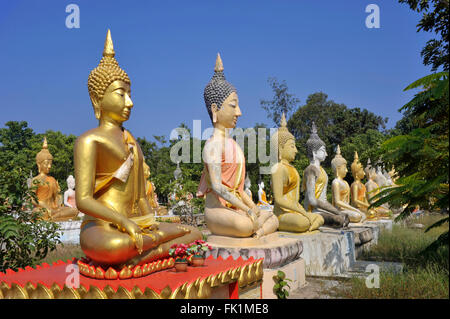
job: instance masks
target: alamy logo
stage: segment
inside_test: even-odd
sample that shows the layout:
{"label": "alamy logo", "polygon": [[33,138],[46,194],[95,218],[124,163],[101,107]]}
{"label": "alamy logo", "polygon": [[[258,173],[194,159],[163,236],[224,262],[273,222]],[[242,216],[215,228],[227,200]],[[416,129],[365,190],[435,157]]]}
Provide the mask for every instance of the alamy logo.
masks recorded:
{"label": "alamy logo", "polygon": [[366,17],[365,24],[367,28],[380,28],[380,9],[378,5],[374,4],[370,4],[366,6],[365,12],[370,14]]}
{"label": "alamy logo", "polygon": [[70,4],[66,6],[66,13],[70,13],[66,18],[65,23],[66,27],[70,29],[75,28],[80,28],[80,10],[78,5],[74,4]]}

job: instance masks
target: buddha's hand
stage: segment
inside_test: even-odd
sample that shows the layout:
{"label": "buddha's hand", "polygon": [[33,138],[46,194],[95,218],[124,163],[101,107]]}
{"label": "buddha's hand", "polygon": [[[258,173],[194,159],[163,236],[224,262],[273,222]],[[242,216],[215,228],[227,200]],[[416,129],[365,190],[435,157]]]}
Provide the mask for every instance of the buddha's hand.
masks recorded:
{"label": "buddha's hand", "polygon": [[143,240],[142,233],[140,228],[136,223],[131,220],[125,217],[120,226],[120,228],[130,235],[130,236],[133,240],[135,244],[136,249],[137,249],[139,254],[141,254],[143,250]]}
{"label": "buddha's hand", "polygon": [[256,210],[257,211],[259,212],[259,208],[256,206],[247,211],[247,214],[251,220],[253,225],[253,231],[257,231],[259,229],[259,225],[258,218],[256,214]]}

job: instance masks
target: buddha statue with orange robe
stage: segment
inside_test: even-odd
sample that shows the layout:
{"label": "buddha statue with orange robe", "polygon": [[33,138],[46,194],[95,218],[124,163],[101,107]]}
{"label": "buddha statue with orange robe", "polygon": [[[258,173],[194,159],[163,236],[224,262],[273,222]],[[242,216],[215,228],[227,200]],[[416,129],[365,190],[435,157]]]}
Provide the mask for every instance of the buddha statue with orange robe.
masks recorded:
{"label": "buddha statue with orange robe", "polygon": [[337,147],[336,155],[331,162],[332,169],[335,175],[335,178],[332,182],[332,204],[342,212],[349,216],[350,222],[354,223],[363,222],[366,218],[365,214],[358,209],[350,205],[350,187],[348,183],[344,179],[348,172],[347,167],[347,161],[342,157],[339,144]]}
{"label": "buddha statue with orange robe", "polygon": [[204,168],[199,185],[197,196],[205,198],[205,223],[213,235],[244,238],[252,236],[256,238],[276,232],[278,226],[278,220],[271,211],[260,210],[244,190],[244,183],[246,174],[244,153],[238,144],[229,135],[229,131],[235,127],[238,117],[242,115],[239,105],[237,92],[233,85],[226,81],[223,71],[223,65],[219,54],[216,60],[215,72],[212,78],[205,88],[204,97],[206,107],[214,127],[213,135],[205,144],[203,151]]}
{"label": "buddha statue with orange robe", "polygon": [[76,139],[74,150],[75,176],[77,182],[76,201],[79,210],[85,214],[80,233],[80,245],[84,253],[97,265],[119,267],[139,265],[169,256],[169,247],[175,244],[187,244],[202,238],[201,232],[193,227],[155,221],[154,214],[146,195],[143,165],[144,159],[141,148],[130,132],[123,127],[123,123],[129,119],[133,105],[131,98],[130,80],[126,72],[121,69],[116,59],[110,32],[108,29],[102,58],[98,67],[91,71],[88,80],[88,88],[95,115],[99,122],[98,126],[84,133]]}
{"label": "buddha statue with orange robe", "polygon": [[38,201],[35,205],[35,210],[43,209],[44,213],[42,217],[44,220],[61,221],[65,221],[73,218],[78,215],[78,210],[75,208],[62,206],[62,203],[59,184],[55,178],[48,175],[52,166],[53,157],[49,151],[46,138],[44,138],[42,149],[36,156],[36,163],[40,174],[32,179],[32,185],[37,185],[36,194]]}
{"label": "buddha statue with orange robe", "polygon": [[367,192],[366,187],[361,181],[365,175],[362,165],[359,160],[358,154],[355,150],[354,160],[351,165],[351,169],[354,181],[351,185],[351,205],[356,208],[365,213],[368,220],[377,219],[377,211],[373,208],[369,209],[370,204],[367,198]]}

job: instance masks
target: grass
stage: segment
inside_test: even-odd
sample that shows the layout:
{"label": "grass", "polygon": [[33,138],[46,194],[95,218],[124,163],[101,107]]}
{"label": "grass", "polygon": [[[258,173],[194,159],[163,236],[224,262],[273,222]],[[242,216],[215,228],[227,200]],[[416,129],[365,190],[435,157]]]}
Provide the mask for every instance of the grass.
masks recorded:
{"label": "grass", "polygon": [[[380,288],[366,288],[365,278],[352,278],[346,284],[339,287],[334,291],[337,295],[344,298],[373,299],[379,298],[388,299],[449,299],[449,246],[442,247],[436,252],[429,254],[422,254],[423,250],[437,238],[443,231],[448,230],[448,224],[443,225],[424,234],[425,228],[443,217],[441,215],[424,215],[426,216],[401,224],[394,224],[392,232],[382,231],[377,245],[369,251],[364,253],[361,259],[366,260],[400,262],[404,264],[404,269],[402,273],[380,272]],[[425,225],[423,229],[414,229],[407,227],[414,223]]]}
{"label": "grass", "polygon": [[81,249],[79,245],[75,245],[66,244],[62,245],[58,245],[56,249],[56,250],[49,252],[45,259],[43,259],[40,263],[40,264],[45,263],[52,264],[50,263],[56,262],[59,260],[66,261],[74,257],[79,258],[84,256],[84,254]]}

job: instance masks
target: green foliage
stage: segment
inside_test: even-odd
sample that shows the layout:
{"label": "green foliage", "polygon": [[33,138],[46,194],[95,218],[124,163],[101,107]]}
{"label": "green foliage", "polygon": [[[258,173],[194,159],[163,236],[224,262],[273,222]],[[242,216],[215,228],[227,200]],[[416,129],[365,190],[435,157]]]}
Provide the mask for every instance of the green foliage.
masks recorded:
{"label": "green foliage", "polygon": [[288,281],[293,281],[290,279],[288,279],[283,271],[277,271],[277,275],[273,276],[273,279],[275,283],[273,290],[276,295],[278,299],[285,299],[289,296],[289,292],[286,288],[287,286],[290,290],[290,286],[288,285]]}
{"label": "green foliage", "polygon": [[[383,160],[387,163],[394,165],[397,172],[400,177],[396,182],[399,187],[385,189],[375,196],[373,206],[379,206],[386,202],[395,207],[406,206],[399,219],[403,219],[410,215],[414,208],[418,206],[425,210],[448,212],[449,174],[449,142],[448,133],[449,129],[448,114],[449,110],[448,89],[448,72],[441,72],[424,77],[409,85],[405,90],[422,87],[422,91],[416,94],[414,98],[400,109],[408,112],[418,126],[407,134],[393,137],[384,142],[381,147],[383,154]],[[448,230],[432,244],[428,249],[435,249],[442,245],[448,245]],[[448,90],[441,90],[444,86]]]}
{"label": "green foliage", "polygon": [[[355,136],[369,134],[368,136],[359,138],[360,142],[358,146],[363,146],[364,150],[376,147],[369,144],[362,145],[362,138],[367,140],[374,139],[377,143],[381,138],[381,134],[380,130],[384,128],[388,118],[383,118],[365,109],[355,108],[349,109],[345,104],[338,104],[329,99],[325,93],[320,92],[309,95],[305,105],[301,106],[291,117],[288,121],[288,127],[290,132],[296,137],[299,153],[306,155],[306,142],[310,135],[313,120],[318,128],[318,134],[326,145],[328,156],[323,165],[328,168],[335,152],[335,148],[340,145],[342,149],[346,149],[345,144],[354,142]],[[373,131],[377,131],[380,133],[375,138]],[[367,130],[372,130],[371,135]],[[353,153],[350,157],[353,158]]]}
{"label": "green foliage", "polygon": [[274,93],[274,97],[273,100],[261,100],[260,103],[262,108],[267,111],[269,119],[272,119],[276,127],[280,126],[279,125],[282,113],[285,113],[287,119],[289,114],[301,101],[292,94],[288,93],[288,89],[287,85],[285,81],[278,83],[277,79],[273,77],[269,77],[268,81]]}
{"label": "green foliage", "polygon": [[450,13],[448,0],[399,0],[399,3],[407,3],[411,9],[417,12],[424,12],[421,19],[417,26],[417,32],[421,31],[432,32],[440,36],[436,39],[432,39],[427,42],[421,53],[424,65],[431,65],[433,72],[442,66],[445,71],[449,71],[449,32],[448,34],[449,17]]}
{"label": "green foliage", "polygon": [[59,241],[58,225],[54,223],[40,220],[42,212],[38,211],[33,211],[33,207],[32,203],[35,199],[34,187],[28,189],[26,182],[27,172],[20,168],[15,167],[9,170],[0,165],[0,271],[4,271],[9,268],[15,270],[29,266],[34,266],[47,256],[49,252],[55,249]]}

